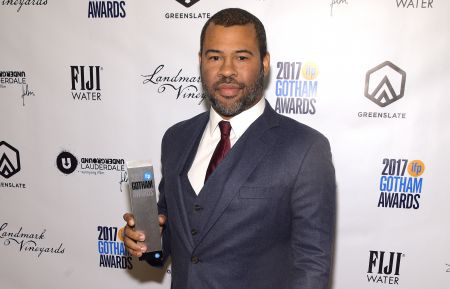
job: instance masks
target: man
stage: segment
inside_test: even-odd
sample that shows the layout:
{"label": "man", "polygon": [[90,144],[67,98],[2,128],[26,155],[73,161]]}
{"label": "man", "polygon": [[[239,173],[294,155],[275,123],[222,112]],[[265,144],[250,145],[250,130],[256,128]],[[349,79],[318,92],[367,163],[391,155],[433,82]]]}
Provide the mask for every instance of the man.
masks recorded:
{"label": "man", "polygon": [[[162,143],[162,176],[159,201],[160,223],[164,225],[163,234],[164,255],[172,257],[172,289],[327,289],[330,274],[335,215],[335,180],[329,144],[326,138],[316,131],[291,119],[277,114],[263,98],[264,77],[269,73],[270,58],[267,51],[265,31],[262,24],[255,16],[241,9],[225,9],[212,16],[203,27],[199,57],[203,89],[212,106],[209,111],[175,125],[165,133]],[[131,214],[126,214],[125,245],[134,256],[141,256],[147,249],[140,243],[145,237],[141,232],[133,231],[134,220]]]}

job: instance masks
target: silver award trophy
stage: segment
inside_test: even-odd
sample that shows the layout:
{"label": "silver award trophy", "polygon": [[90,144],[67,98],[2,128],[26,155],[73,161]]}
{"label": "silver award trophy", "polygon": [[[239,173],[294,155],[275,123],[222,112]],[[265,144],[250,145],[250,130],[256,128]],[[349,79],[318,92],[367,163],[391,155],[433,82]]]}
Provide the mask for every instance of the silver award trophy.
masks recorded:
{"label": "silver award trophy", "polygon": [[152,258],[160,259],[161,255],[161,238],[156,196],[154,173],[153,172],[153,167],[150,161],[131,161],[127,163],[129,191],[131,204],[131,210],[135,219],[135,229],[144,232],[145,236],[145,240],[144,242],[147,247],[147,252],[153,253]]}

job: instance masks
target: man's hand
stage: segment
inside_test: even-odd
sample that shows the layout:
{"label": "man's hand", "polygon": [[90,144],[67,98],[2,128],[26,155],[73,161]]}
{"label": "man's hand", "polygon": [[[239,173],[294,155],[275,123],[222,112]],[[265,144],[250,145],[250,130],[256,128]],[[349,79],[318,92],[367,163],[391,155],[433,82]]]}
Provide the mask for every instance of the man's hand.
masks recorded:
{"label": "man's hand", "polygon": [[[130,213],[124,213],[123,218],[127,223],[124,229],[124,243],[127,250],[134,256],[141,257],[143,253],[147,252],[147,247],[142,243],[145,239],[145,234],[141,231],[137,231],[134,229],[135,223],[134,216]],[[162,228],[166,221],[167,217],[163,215],[159,215],[159,223],[161,227],[161,231],[162,233]]]}

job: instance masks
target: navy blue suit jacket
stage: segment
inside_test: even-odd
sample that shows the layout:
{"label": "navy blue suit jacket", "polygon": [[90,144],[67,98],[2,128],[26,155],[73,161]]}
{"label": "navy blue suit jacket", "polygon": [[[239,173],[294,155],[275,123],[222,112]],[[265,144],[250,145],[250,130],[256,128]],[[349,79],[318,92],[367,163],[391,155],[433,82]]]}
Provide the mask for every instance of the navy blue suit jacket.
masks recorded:
{"label": "navy blue suit jacket", "polygon": [[266,101],[265,111],[244,133],[210,177],[200,193],[220,192],[205,209],[196,243],[192,237],[187,210],[182,196],[187,191],[181,179],[190,155],[195,152],[209,117],[208,111],[173,126],[165,133],[162,143],[162,180],[160,184],[159,211],[168,217],[163,234],[164,254],[172,258],[172,289],[327,289],[330,276],[335,219],[335,176],[329,144],[326,138],[318,132],[287,117],[277,114]]}

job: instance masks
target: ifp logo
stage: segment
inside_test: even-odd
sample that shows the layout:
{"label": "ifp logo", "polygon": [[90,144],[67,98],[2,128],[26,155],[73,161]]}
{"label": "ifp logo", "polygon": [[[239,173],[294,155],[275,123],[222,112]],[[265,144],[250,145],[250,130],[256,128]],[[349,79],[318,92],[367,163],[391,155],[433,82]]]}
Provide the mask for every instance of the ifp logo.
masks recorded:
{"label": "ifp logo", "polygon": [[200,1],[201,0],[175,0],[179,3],[188,8]]}
{"label": "ifp logo", "polygon": [[58,168],[62,173],[66,174],[70,174],[74,172],[78,164],[78,161],[74,155],[68,152],[65,151],[60,153],[57,157],[56,163]]}
{"label": "ifp logo", "polygon": [[364,95],[379,106],[384,107],[398,100],[404,96],[406,77],[406,72],[401,69],[389,61],[386,61],[367,71],[365,81],[365,90]]}
{"label": "ifp logo", "polygon": [[0,141],[0,175],[5,178],[9,178],[15,174],[20,171],[20,162],[19,151],[15,148],[9,144],[4,141]]}

